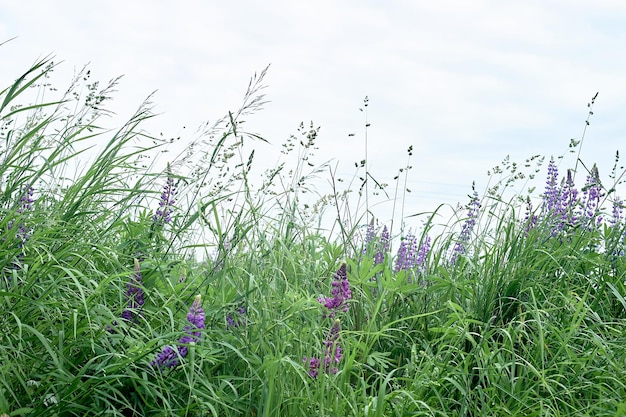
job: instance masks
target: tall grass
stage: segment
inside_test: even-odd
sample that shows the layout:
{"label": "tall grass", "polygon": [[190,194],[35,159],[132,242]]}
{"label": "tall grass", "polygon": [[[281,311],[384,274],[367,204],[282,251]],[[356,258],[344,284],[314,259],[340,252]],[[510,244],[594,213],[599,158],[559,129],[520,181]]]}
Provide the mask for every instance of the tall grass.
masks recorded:
{"label": "tall grass", "polygon": [[[142,131],[142,123],[153,115],[147,102],[117,131],[110,132],[97,126],[118,80],[102,88],[83,71],[61,98],[46,102],[53,62],[42,59],[0,94],[0,234],[0,412],[13,416],[207,416],[367,416],[620,415],[626,413],[626,309],[623,202],[616,194],[623,172],[612,172],[613,185],[604,188],[597,169],[590,169],[580,189],[551,161],[546,188],[539,195],[504,197],[514,181],[525,178],[514,168],[481,196],[477,190],[443,229],[435,224],[438,212],[425,216],[421,229],[404,228],[401,236],[393,234],[392,224],[378,225],[350,203],[331,177],[331,192],[311,205],[302,195],[320,186],[309,183],[327,171],[311,162],[318,128],[303,126],[285,145],[285,156],[296,154],[296,168],[289,173],[282,162],[254,181],[254,155],[247,143],[262,139],[241,129],[243,120],[263,106],[263,71],[251,79],[240,109],[200,129],[188,148],[161,170],[151,156],[171,145]],[[322,228],[320,217],[326,208],[337,213],[332,235]],[[369,224],[362,239],[359,227]]]}

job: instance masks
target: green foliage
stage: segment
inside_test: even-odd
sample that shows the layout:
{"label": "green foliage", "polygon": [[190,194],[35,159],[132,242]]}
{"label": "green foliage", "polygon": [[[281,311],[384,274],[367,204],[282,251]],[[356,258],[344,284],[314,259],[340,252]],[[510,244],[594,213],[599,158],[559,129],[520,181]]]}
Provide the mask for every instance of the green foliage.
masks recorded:
{"label": "green foliage", "polygon": [[[604,212],[609,195],[620,209],[615,183],[590,215],[582,200],[567,208],[567,223],[547,208],[546,196],[540,196],[541,207],[521,216],[526,199],[518,194],[506,202],[503,192],[525,176],[507,157],[503,167],[512,174],[490,187],[482,200],[472,200],[467,217],[450,220],[417,259],[417,248],[426,248],[435,229],[433,212],[414,242],[412,266],[401,266],[391,249],[400,236],[392,236],[389,248],[380,237],[362,241],[358,226],[371,212],[367,201],[364,213],[350,209],[346,191],[338,191],[331,172],[332,192],[310,205],[305,196],[316,189],[310,182],[325,170],[312,162],[319,128],[301,126],[283,147],[285,156],[298,149],[296,167],[286,172],[284,162],[264,174],[258,188],[252,179],[253,152],[247,153],[246,142],[260,137],[242,131],[243,118],[261,107],[263,72],[252,78],[240,110],[202,128],[191,149],[160,172],[147,160],[170,143],[142,132],[140,123],[153,116],[146,102],[120,130],[110,133],[96,125],[118,80],[101,89],[84,70],[59,100],[28,102],[28,92],[47,90],[54,63],[42,59],[0,94],[0,412],[15,416],[162,416],[339,416],[618,415],[626,410],[626,266],[624,262],[624,220]],[[330,317],[323,301],[337,291],[333,276],[345,261],[351,293],[337,317]],[[199,339],[186,344],[185,314],[197,293],[201,294],[207,321]],[[303,358],[325,358],[333,320],[339,320],[342,328],[332,348],[341,347],[341,358],[314,377]],[[166,346],[188,349],[175,367],[157,370],[150,364]],[[368,193],[367,180],[382,190],[363,160],[360,192]],[[322,230],[323,207],[335,208],[337,221]],[[83,161],[89,150],[97,155],[90,164],[72,174],[71,165]],[[142,294],[141,302],[131,307],[129,293]],[[590,193],[595,185],[589,182],[581,191]]]}

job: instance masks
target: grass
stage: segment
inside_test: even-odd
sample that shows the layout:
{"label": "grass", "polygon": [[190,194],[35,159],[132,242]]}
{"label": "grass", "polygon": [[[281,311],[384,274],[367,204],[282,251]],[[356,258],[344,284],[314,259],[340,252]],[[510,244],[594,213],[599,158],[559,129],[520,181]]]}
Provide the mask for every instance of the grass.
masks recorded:
{"label": "grass", "polygon": [[[368,199],[355,205],[348,189],[342,192],[331,169],[332,192],[311,204],[306,198],[327,168],[311,163],[318,129],[304,126],[283,147],[295,170],[282,163],[265,173],[259,186],[252,179],[253,155],[244,144],[262,139],[243,130],[243,119],[263,107],[263,71],[251,79],[240,110],[202,128],[190,147],[160,171],[152,157],[171,143],[141,131],[142,122],[153,116],[146,103],[117,131],[110,132],[99,127],[117,79],[103,88],[85,72],[79,74],[63,97],[47,102],[54,63],[44,58],[0,93],[0,360],[0,412],[13,416],[506,416],[623,415],[626,411],[626,305],[623,202],[616,195],[623,173],[613,168],[611,186],[603,186],[598,173],[576,160],[579,177],[563,183],[568,174],[550,162],[546,190],[537,195],[504,197],[523,176],[510,160],[493,172],[503,175],[481,196],[475,191],[468,204],[443,226],[435,224],[438,212],[425,215],[421,232],[397,234],[392,226],[364,220],[374,213]],[[362,163],[359,195],[383,188]],[[405,179],[409,166],[398,171],[395,196]],[[578,190],[573,183],[584,174],[589,176]],[[336,219],[323,228],[325,213]]]}

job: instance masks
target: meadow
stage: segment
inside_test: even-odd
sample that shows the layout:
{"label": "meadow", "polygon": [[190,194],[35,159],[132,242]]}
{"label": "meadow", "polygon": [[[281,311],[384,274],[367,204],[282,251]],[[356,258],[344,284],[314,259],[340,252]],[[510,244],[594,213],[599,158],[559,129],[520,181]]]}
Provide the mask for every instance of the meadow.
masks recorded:
{"label": "meadow", "polygon": [[[579,160],[564,168],[559,157],[534,156],[519,164],[507,162],[493,171],[498,180],[486,190],[471,190],[465,205],[442,223],[437,209],[418,218],[402,215],[404,168],[388,188],[401,213],[394,222],[379,221],[367,198],[383,185],[367,174],[367,162],[357,166],[351,192],[341,188],[329,171],[332,191],[309,204],[304,192],[316,188],[312,178],[328,171],[309,167],[318,129],[304,124],[283,146],[285,163],[252,178],[254,155],[246,146],[264,139],[245,131],[245,118],[263,108],[263,71],[252,78],[240,108],[198,131],[185,151],[160,168],[153,158],[177,141],[144,132],[142,123],[154,116],[147,101],[115,132],[100,127],[118,80],[102,85],[84,69],[57,100],[49,78],[56,64],[44,58],[0,91],[0,415],[28,416],[626,416],[626,275],[624,206],[617,192],[625,174],[618,157],[604,178],[599,167]],[[534,193],[510,191],[530,176],[546,179]],[[572,141],[566,152],[579,152],[584,140]]]}

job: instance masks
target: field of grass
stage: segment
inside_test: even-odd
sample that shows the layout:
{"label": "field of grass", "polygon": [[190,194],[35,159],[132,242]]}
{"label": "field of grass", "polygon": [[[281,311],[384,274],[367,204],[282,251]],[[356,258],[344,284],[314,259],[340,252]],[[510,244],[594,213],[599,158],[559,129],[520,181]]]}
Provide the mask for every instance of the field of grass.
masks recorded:
{"label": "field of grass", "polygon": [[[317,129],[304,127],[284,145],[285,157],[296,165],[291,171],[281,164],[265,173],[259,185],[249,178],[255,158],[243,151],[244,143],[263,140],[242,130],[244,118],[262,107],[262,73],[252,79],[240,109],[199,131],[190,148],[160,170],[150,157],[171,146],[170,140],[146,134],[141,124],[153,115],[146,104],[116,132],[99,128],[116,81],[103,86],[80,72],[61,100],[46,101],[54,91],[48,80],[55,64],[43,59],[0,93],[0,415],[25,416],[608,416],[626,415],[626,291],[625,224],[622,200],[616,195],[624,173],[618,162],[604,181],[596,168],[579,161],[567,169],[548,156],[538,175],[548,179],[534,195],[504,196],[524,174],[514,164],[501,171],[502,180],[480,194],[478,189],[444,227],[434,222],[435,214],[381,224],[367,205],[350,206],[352,200],[339,190],[305,205],[303,193],[311,185],[306,156],[314,149]],[[353,195],[373,192],[375,181],[364,174],[370,185],[357,181]],[[544,158],[533,157],[524,168],[531,169]],[[331,217],[330,226],[321,227],[323,214]]]}

